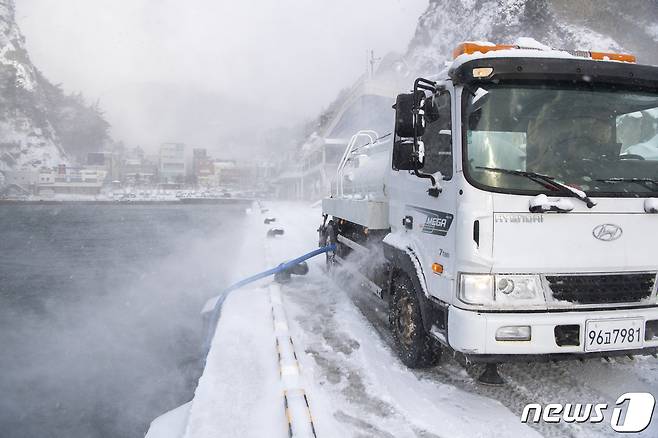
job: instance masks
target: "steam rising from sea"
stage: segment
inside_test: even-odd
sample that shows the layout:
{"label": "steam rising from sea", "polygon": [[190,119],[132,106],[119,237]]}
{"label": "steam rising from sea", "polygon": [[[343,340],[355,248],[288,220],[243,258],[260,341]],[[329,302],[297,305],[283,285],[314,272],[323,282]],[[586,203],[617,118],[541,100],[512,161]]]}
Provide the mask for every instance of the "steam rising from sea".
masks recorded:
{"label": "steam rising from sea", "polygon": [[241,213],[215,206],[0,206],[0,437],[142,437],[152,419],[170,409],[190,400],[202,369],[200,361],[202,336],[199,312],[205,300],[225,286],[231,253],[241,242],[238,224]]}

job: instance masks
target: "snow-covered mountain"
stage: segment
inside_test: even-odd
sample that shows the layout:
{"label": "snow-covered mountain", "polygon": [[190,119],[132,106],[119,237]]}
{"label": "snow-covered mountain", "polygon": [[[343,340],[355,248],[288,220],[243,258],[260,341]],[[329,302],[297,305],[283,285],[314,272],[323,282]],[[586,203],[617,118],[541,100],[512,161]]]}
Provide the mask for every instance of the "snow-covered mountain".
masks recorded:
{"label": "snow-covered mountain", "polygon": [[410,44],[407,56],[409,64],[420,74],[436,72],[439,65],[450,56],[455,46],[462,41],[488,41],[500,43],[512,43],[520,37],[531,37],[544,44],[556,48],[630,52],[636,55],[640,63],[658,64],[658,0],[626,0],[622,2],[614,0],[430,0],[428,8],[420,18],[415,35]]}
{"label": "snow-covered mountain", "polygon": [[40,83],[40,75],[30,60],[24,45],[25,40],[15,21],[14,0],[0,0],[0,104],[0,171],[28,166],[53,166],[67,161],[66,155],[61,147],[61,143],[48,117],[48,107],[45,92]]}
{"label": "snow-covered mountain", "polygon": [[88,105],[80,94],[69,95],[64,93],[60,87],[49,82],[44,76],[32,63],[25,47],[25,40],[15,20],[15,0],[0,0],[0,178],[3,171],[32,167],[53,166],[70,162],[75,156],[83,158],[86,152],[102,149],[109,139],[107,132],[109,127],[96,105]]}

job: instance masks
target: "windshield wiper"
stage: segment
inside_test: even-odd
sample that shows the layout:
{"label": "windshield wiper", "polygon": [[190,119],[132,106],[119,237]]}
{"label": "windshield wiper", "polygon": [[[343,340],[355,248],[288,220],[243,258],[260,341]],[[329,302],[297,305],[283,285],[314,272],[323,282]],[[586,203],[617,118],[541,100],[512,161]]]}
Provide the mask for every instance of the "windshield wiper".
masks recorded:
{"label": "windshield wiper", "polygon": [[638,178],[634,177],[630,178],[616,177],[610,177],[612,178],[598,179],[595,181],[601,182],[612,183],[623,182],[627,182],[639,184],[648,189],[651,190],[650,184],[655,185],[653,186],[658,187],[658,180],[653,179],[649,178]]}
{"label": "windshield wiper", "polygon": [[501,168],[483,167],[479,166],[475,168],[495,172],[523,176],[541,185],[549,184],[561,191],[563,193],[568,194],[584,202],[589,209],[596,205],[585,192],[560,182],[555,179],[555,177],[550,176],[533,172],[514,170]]}

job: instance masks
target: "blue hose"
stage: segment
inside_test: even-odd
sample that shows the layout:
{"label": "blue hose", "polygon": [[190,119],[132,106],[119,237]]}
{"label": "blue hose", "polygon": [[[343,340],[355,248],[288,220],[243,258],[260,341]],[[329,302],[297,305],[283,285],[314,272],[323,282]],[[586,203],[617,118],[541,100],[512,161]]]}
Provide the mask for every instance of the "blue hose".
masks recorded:
{"label": "blue hose", "polygon": [[220,293],[214,306],[209,321],[208,330],[204,344],[206,353],[209,350],[211,341],[214,335],[214,331],[221,315],[221,308],[229,293],[248,284],[291,268],[302,262],[320,254],[336,250],[336,244],[331,244],[317,249],[290,261],[283,263],[276,267],[254,275],[235,283],[224,290]]}

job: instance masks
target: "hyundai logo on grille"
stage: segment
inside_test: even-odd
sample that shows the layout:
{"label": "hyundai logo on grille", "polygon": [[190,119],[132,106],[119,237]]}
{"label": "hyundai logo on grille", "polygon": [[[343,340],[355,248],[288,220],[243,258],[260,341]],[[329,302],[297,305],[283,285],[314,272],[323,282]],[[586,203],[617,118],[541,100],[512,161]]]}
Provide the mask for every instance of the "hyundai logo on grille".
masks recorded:
{"label": "hyundai logo on grille", "polygon": [[603,241],[613,241],[621,237],[622,233],[622,229],[618,226],[613,224],[602,224],[597,226],[593,230],[593,236],[597,239]]}

